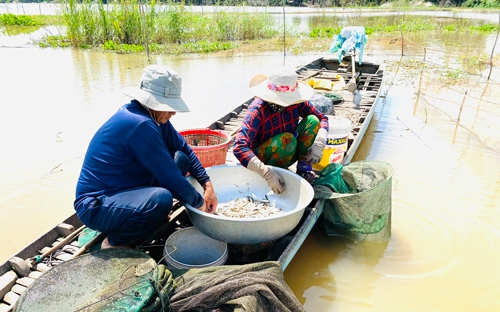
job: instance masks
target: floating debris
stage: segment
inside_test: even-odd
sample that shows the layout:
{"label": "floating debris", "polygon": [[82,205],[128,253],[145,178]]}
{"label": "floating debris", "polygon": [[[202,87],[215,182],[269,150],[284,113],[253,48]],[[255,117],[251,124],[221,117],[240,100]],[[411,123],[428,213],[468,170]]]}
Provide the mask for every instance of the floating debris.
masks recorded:
{"label": "floating debris", "polygon": [[263,218],[273,216],[283,212],[280,208],[275,207],[275,203],[272,203],[268,200],[258,200],[251,196],[247,196],[243,198],[237,198],[226,203],[220,204],[217,207],[216,214],[224,216],[234,218]]}

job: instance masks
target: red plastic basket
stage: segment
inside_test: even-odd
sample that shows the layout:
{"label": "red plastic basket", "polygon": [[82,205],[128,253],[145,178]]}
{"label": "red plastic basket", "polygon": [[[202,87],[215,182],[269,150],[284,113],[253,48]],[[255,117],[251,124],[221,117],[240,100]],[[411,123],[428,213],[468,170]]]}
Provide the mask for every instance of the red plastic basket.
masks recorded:
{"label": "red plastic basket", "polygon": [[207,129],[190,129],[188,130],[178,131],[184,138],[205,168],[207,167],[224,164],[226,163],[226,158],[229,145],[231,141],[230,136],[222,131]]}

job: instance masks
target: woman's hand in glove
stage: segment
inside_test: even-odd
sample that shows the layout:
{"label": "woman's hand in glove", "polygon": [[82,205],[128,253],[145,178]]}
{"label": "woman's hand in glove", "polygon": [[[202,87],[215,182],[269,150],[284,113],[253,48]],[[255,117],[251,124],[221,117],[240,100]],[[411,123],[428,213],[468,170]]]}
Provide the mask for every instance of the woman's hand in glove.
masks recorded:
{"label": "woman's hand in glove", "polygon": [[284,179],[270,166],[266,165],[255,156],[250,159],[250,160],[246,168],[257,173],[263,177],[267,182],[272,191],[277,194],[281,194],[285,190],[285,186]]}
{"label": "woman's hand in glove", "polygon": [[327,132],[324,128],[320,128],[313,144],[309,149],[305,159],[305,161],[312,165],[312,164],[316,164],[321,160],[323,152],[324,149],[326,144]]}

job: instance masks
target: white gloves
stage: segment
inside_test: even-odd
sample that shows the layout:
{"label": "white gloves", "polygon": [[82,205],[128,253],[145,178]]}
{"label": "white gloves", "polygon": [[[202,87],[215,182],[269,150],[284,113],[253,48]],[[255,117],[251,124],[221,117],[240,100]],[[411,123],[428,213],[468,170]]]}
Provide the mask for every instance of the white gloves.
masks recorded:
{"label": "white gloves", "polygon": [[284,179],[270,166],[266,165],[255,156],[250,159],[250,160],[246,168],[257,173],[263,177],[267,182],[272,191],[277,194],[281,194],[285,189]]}
{"label": "white gloves", "polygon": [[326,144],[327,132],[324,128],[320,128],[313,144],[309,149],[305,161],[312,165],[312,164],[316,164],[321,160],[323,152],[324,149]]}

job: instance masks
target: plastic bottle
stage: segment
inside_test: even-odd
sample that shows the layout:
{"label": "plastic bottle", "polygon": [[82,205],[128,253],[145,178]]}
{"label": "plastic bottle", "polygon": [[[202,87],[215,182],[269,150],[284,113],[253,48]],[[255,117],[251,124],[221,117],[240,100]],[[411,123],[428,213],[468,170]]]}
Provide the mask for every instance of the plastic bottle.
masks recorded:
{"label": "plastic bottle", "polygon": [[313,170],[318,172],[322,170],[330,163],[341,163],[347,150],[348,144],[348,138],[352,127],[352,123],[349,119],[338,116],[327,116],[329,120],[329,131],[327,137],[326,145],[323,153],[322,158],[319,163],[312,166]]}

